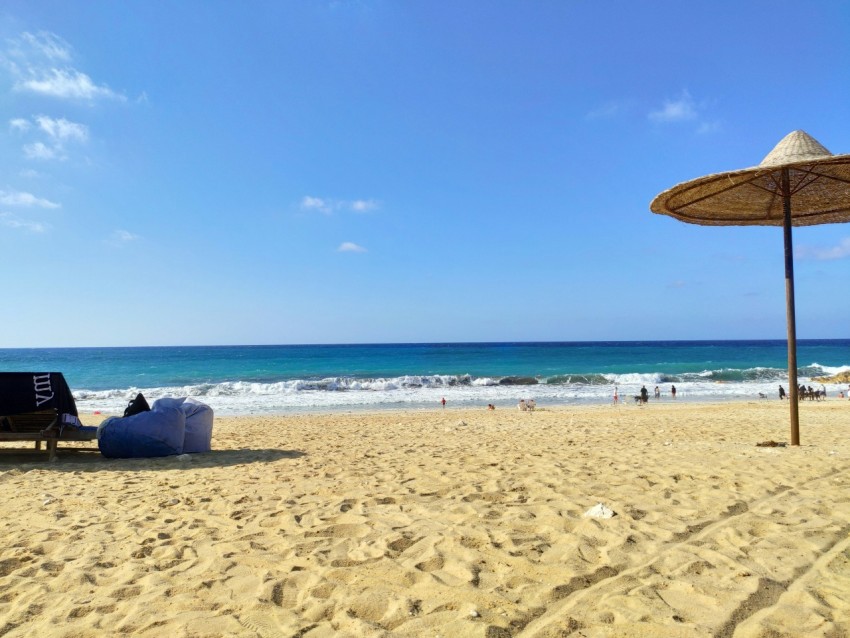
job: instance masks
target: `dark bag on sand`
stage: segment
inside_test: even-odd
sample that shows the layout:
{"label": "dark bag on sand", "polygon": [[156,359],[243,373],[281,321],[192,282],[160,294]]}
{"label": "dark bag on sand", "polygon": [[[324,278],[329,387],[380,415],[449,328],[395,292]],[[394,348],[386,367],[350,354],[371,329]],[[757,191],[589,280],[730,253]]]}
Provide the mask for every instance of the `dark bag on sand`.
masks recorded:
{"label": "dark bag on sand", "polygon": [[123,415],[125,417],[132,416],[141,412],[150,411],[150,407],[141,392],[134,399],[130,401]]}

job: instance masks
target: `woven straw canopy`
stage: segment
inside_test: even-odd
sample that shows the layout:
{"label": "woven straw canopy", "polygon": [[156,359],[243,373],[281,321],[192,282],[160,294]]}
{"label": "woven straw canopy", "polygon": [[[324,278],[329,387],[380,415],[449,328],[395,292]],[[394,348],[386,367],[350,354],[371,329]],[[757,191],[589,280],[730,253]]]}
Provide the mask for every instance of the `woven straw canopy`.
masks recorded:
{"label": "woven straw canopy", "polygon": [[649,205],[652,212],[669,215],[682,221],[703,225],[783,225],[782,173],[786,168],[788,173],[788,192],[791,203],[792,226],[801,226],[850,221],[850,155],[834,155],[806,133],[798,130],[789,134],[755,167],[706,176],[679,184],[659,194]]}

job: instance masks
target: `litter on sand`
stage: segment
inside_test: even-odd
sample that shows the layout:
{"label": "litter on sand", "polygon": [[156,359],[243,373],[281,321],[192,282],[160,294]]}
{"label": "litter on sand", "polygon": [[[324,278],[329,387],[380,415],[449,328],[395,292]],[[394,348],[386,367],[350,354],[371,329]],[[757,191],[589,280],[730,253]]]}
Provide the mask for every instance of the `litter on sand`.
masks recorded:
{"label": "litter on sand", "polygon": [[604,519],[609,519],[617,515],[615,512],[602,503],[601,502],[584,513],[584,517],[588,517]]}

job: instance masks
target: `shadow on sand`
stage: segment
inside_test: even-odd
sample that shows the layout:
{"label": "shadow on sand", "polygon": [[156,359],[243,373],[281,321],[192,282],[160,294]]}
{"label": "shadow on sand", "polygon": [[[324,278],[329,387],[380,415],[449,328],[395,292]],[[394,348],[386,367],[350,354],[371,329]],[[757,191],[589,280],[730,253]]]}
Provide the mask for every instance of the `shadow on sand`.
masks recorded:
{"label": "shadow on sand", "polygon": [[109,459],[100,454],[97,449],[63,448],[59,447],[55,462],[49,462],[47,453],[43,450],[25,449],[0,449],[0,471],[43,469],[62,472],[97,471],[149,471],[224,467],[256,463],[268,463],[285,459],[294,459],[306,456],[304,452],[294,450],[272,449],[250,449],[216,450],[200,454],[191,454],[153,458],[127,459]]}

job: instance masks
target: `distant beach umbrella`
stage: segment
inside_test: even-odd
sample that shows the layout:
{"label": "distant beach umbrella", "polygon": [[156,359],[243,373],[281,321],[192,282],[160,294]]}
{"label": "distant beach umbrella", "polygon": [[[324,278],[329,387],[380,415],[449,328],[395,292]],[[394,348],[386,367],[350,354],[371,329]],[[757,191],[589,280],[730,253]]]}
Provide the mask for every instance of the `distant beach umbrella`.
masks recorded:
{"label": "distant beach umbrella", "polygon": [[805,132],[797,130],[784,137],[758,166],[705,176],[677,185],[655,197],[649,206],[652,212],[671,216],[685,222],[703,225],[757,225],[782,226],[784,230],[789,389],[792,445],[799,445],[799,426],[792,232],[792,226],[803,226],[850,221],[850,154],[834,155]]}

